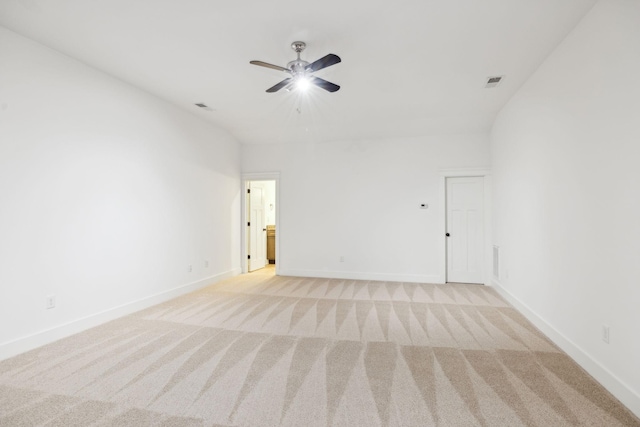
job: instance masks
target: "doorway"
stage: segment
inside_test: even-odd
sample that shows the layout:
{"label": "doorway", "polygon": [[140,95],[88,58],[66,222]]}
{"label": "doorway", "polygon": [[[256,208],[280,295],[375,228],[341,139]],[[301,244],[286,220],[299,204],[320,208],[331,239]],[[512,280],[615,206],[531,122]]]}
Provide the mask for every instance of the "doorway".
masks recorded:
{"label": "doorway", "polygon": [[[440,182],[438,186],[438,203],[440,207],[437,213],[439,228],[443,233],[438,233],[438,243],[441,250],[438,257],[439,263],[438,283],[456,282],[489,284],[491,279],[491,273],[493,266],[491,259],[491,199],[491,170],[483,168],[456,169],[440,169],[438,173]],[[476,270],[475,277],[462,277],[456,276],[455,272],[450,271],[450,267],[456,268],[455,264],[451,265],[454,260],[449,260],[456,255],[448,252],[454,249],[456,242],[450,239],[458,236],[459,232],[447,229],[453,220],[447,207],[455,205],[454,194],[448,195],[449,185],[459,179],[470,178],[481,181],[482,185],[476,184],[475,189],[475,201],[483,200],[479,218],[480,226],[480,233],[475,234],[477,244],[482,246],[475,254],[474,269]],[[458,242],[458,249],[462,243]],[[445,234],[449,232],[449,238]]]}
{"label": "doorway", "polygon": [[278,216],[278,186],[279,178],[278,174],[248,174],[243,176],[242,221],[242,273],[258,271],[270,266],[267,270],[278,272],[279,235]]}
{"label": "doorway", "polygon": [[484,284],[484,230],[485,226],[484,217],[484,176],[465,176],[463,177],[446,177],[446,184],[446,278],[446,282],[471,283]]}

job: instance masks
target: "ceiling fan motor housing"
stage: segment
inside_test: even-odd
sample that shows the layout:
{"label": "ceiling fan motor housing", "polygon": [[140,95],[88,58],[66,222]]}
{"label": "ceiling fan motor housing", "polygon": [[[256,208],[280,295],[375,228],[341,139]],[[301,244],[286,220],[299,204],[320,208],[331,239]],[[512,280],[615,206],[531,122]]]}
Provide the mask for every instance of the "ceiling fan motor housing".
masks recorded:
{"label": "ceiling fan motor housing", "polygon": [[309,64],[309,62],[302,60],[298,59],[290,62],[287,64],[287,68],[291,69],[291,74],[295,76],[296,75],[304,74],[306,72],[306,68]]}

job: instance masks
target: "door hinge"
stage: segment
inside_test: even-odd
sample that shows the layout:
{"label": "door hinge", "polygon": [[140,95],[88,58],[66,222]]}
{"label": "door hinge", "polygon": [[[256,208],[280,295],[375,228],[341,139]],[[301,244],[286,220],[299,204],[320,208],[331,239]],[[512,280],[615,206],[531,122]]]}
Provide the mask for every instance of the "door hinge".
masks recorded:
{"label": "door hinge", "polygon": [[252,256],[248,255],[248,259],[251,259],[251,257]]}
{"label": "door hinge", "polygon": [[247,193],[249,194],[251,190],[249,189],[247,189]]}
{"label": "door hinge", "polygon": [[247,222],[247,226],[250,226],[250,222]]}

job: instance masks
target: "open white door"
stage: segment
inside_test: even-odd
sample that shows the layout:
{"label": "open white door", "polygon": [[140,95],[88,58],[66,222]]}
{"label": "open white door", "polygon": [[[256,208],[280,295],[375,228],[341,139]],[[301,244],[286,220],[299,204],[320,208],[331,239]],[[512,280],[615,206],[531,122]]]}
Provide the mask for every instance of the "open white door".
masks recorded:
{"label": "open white door", "polygon": [[258,182],[250,182],[248,190],[248,211],[249,215],[248,232],[249,239],[248,246],[248,270],[253,271],[265,267],[266,263],[266,235],[264,197],[264,189],[262,183]]}
{"label": "open white door", "polygon": [[447,282],[473,283],[483,283],[484,250],[484,177],[450,177],[446,179],[447,271]]}

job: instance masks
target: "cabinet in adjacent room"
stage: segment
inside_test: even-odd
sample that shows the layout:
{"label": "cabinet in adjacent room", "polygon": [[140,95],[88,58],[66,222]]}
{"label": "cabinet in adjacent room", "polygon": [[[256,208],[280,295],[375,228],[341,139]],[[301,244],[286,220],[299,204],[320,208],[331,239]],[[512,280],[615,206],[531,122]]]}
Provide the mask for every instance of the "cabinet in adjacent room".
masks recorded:
{"label": "cabinet in adjacent room", "polygon": [[270,264],[275,264],[276,259],[275,242],[275,235],[276,231],[275,229],[275,225],[266,225],[267,251],[267,258]]}

